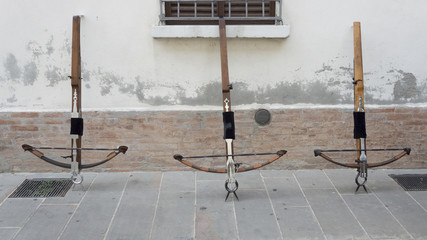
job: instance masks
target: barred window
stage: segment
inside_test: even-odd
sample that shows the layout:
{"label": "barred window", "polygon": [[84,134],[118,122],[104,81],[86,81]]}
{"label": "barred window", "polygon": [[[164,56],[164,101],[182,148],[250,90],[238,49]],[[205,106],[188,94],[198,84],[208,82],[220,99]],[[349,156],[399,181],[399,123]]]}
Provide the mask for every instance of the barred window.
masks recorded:
{"label": "barred window", "polygon": [[218,25],[218,16],[223,15],[227,25],[244,25],[262,24],[275,25],[281,23],[281,0],[270,1],[264,0],[229,0],[225,1],[205,0],[160,0],[161,7],[160,20],[166,25]]}

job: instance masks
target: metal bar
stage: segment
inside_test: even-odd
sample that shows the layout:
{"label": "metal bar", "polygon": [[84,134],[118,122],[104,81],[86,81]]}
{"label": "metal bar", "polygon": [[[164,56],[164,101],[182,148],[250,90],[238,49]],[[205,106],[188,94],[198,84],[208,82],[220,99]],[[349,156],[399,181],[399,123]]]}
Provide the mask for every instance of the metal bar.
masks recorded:
{"label": "metal bar", "polygon": [[211,5],[211,16],[213,19],[214,15],[214,3],[212,0]]}
{"label": "metal bar", "polygon": [[[162,21],[171,20],[196,20],[201,21],[218,20],[218,18],[216,17],[196,17],[198,18],[192,17],[164,17],[159,19]],[[265,18],[259,17],[224,17],[225,20],[266,20],[264,21],[273,20],[282,20],[278,17],[263,17]]]}
{"label": "metal bar", "polygon": [[265,4],[264,0],[262,0],[262,17],[265,17]]}
{"label": "metal bar", "polygon": [[180,17],[180,1],[178,0],[177,5],[177,17]]}
{"label": "metal bar", "polygon": [[160,18],[161,20],[164,15],[163,10],[164,3],[165,5],[164,1],[160,1]]}
{"label": "metal bar", "polygon": [[109,151],[117,151],[120,149],[116,148],[117,149],[109,148],[76,148],[58,147],[32,147],[32,149],[40,149],[57,150],[92,150]]}
{"label": "metal bar", "polygon": [[182,157],[183,159],[196,158],[207,158],[222,157],[226,157],[233,156],[231,157],[240,156],[255,156],[270,155],[274,155],[278,153],[252,153],[250,154],[234,154],[226,155],[228,154],[218,155],[212,155],[196,156],[192,156]]}
{"label": "metal bar", "polygon": [[406,150],[409,148],[392,148],[390,149],[347,149],[329,150],[316,150],[314,151],[323,152],[353,152],[370,151],[393,151]]}
{"label": "metal bar", "polygon": [[194,13],[195,15],[193,16],[197,17],[197,1],[195,1],[194,4]]}

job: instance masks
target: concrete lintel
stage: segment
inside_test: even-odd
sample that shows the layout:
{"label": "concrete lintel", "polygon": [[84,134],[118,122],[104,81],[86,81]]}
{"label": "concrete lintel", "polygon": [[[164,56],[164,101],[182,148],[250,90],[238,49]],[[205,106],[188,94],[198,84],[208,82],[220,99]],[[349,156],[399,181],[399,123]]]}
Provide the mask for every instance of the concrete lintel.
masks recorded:
{"label": "concrete lintel", "polygon": [[[155,38],[218,38],[219,36],[218,26],[212,25],[176,25],[172,26],[168,25],[163,25],[159,26],[152,26],[152,37]],[[290,25],[228,25],[227,28],[227,38],[281,38],[283,39],[288,37],[290,32]]]}

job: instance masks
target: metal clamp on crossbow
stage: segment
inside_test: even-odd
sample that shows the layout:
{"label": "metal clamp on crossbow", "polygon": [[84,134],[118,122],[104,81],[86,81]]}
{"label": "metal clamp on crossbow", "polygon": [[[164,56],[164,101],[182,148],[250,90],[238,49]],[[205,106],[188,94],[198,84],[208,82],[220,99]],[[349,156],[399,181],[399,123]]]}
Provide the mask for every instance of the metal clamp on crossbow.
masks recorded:
{"label": "metal clamp on crossbow", "polygon": [[[72,89],[71,123],[70,135],[71,135],[71,148],[57,147],[34,147],[27,144],[23,144],[22,147],[25,151],[29,151],[36,156],[45,161],[56,166],[71,169],[71,180],[76,184],[83,182],[83,177],[80,173],[81,169],[96,167],[109,161],[121,153],[125,154],[128,149],[128,146],[120,146],[116,149],[104,148],[82,148],[83,125],[83,121],[81,107],[81,63],[80,40],[80,16],[73,16],[73,29],[72,52],[72,70],[71,68],[72,75],[70,76]],[[105,159],[95,163],[89,164],[82,164],[81,157],[81,150],[89,150],[112,151],[105,158]],[[46,157],[42,152],[36,149],[71,150],[71,155],[67,156],[63,156],[63,158],[71,158],[71,163],[65,163]]]}
{"label": "metal clamp on crossbow", "polygon": [[[365,185],[367,181],[368,173],[368,168],[378,167],[386,165],[396,161],[406,155],[410,155],[411,148],[376,149],[366,149],[366,136],[367,138],[366,129],[364,103],[364,89],[362,57],[361,37],[360,26],[360,22],[354,22],[354,79],[353,83],[354,87],[354,110],[353,114],[354,120],[354,139],[356,139],[356,149],[326,150],[314,150],[314,155],[319,156],[333,163],[344,167],[353,168],[357,168],[358,172],[355,179],[357,186],[356,193],[361,186],[367,192]],[[402,151],[401,153],[385,161],[376,163],[368,163],[367,158],[367,151]],[[357,152],[357,157],[354,163],[342,163],[334,160],[325,154],[325,152]],[[362,178],[362,181],[358,180]]]}
{"label": "metal clamp on crossbow", "polygon": [[[233,149],[233,141],[235,138],[235,132],[234,113],[231,109],[231,102],[230,93],[232,86],[229,82],[226,36],[226,26],[224,18],[224,2],[218,2],[219,27],[221,62],[222,88],[223,104],[223,113],[224,135],[226,146],[226,155],[220,155],[190,156],[184,156],[177,154],[173,158],[188,166],[201,171],[217,173],[227,173],[227,179],[225,182],[225,188],[227,192],[225,200],[226,201],[231,193],[238,199],[236,192],[239,186],[235,176],[236,172],[244,172],[260,168],[275,161],[288,152],[284,149],[274,153],[263,153],[241,154],[234,154]],[[198,158],[207,158],[210,157],[226,157],[226,168],[217,169],[207,168],[195,165],[185,160],[185,159]],[[263,163],[248,167],[241,167],[241,164],[234,161],[234,156],[256,156],[259,155],[276,155]]]}

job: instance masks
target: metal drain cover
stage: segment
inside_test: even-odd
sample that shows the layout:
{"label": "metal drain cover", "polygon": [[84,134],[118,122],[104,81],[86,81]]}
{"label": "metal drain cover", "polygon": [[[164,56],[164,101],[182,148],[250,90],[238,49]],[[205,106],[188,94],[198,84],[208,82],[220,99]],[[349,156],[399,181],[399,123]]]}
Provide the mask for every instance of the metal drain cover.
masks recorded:
{"label": "metal drain cover", "polygon": [[271,122],[271,114],[268,110],[264,109],[260,109],[256,111],[255,115],[254,119],[255,118],[256,123],[262,126],[267,125]]}
{"label": "metal drain cover", "polygon": [[399,185],[407,191],[426,191],[427,189],[427,174],[404,174],[400,175],[390,174],[389,176],[395,180]]}
{"label": "metal drain cover", "polygon": [[58,197],[64,197],[73,184],[71,179],[65,178],[38,178],[34,179],[26,179],[8,198],[37,198]]}

